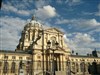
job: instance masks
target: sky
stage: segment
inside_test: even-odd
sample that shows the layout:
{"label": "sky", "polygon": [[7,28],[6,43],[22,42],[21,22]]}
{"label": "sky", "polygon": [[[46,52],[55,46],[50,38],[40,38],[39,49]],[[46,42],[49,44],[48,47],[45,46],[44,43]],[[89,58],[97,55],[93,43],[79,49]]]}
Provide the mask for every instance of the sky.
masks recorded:
{"label": "sky", "polygon": [[15,49],[18,44],[19,40],[21,36],[21,32],[26,24],[30,21],[33,15],[35,16],[37,21],[46,26],[59,28],[63,33],[64,31],[64,38],[65,42],[69,47],[72,50],[76,53],[83,54],[83,55],[89,53],[90,53],[96,48],[97,51],[100,51],[100,0],[2,0],[2,6],[0,12],[0,50],[15,50]]}

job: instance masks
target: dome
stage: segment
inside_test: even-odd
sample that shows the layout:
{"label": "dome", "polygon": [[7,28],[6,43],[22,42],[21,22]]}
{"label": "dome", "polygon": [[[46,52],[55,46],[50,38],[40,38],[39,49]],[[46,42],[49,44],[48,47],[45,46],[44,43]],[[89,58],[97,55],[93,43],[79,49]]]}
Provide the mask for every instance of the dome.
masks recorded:
{"label": "dome", "polygon": [[37,29],[42,28],[42,24],[34,19],[34,17],[32,17],[31,21],[27,24],[25,25],[24,30],[28,30],[27,31],[30,29],[35,29],[33,28]]}
{"label": "dome", "polygon": [[32,20],[31,22],[30,20],[30,25],[33,26],[37,27],[41,27],[41,24],[38,22],[34,20]]}
{"label": "dome", "polygon": [[33,16],[30,22],[30,23],[33,27],[35,24],[35,27],[41,27],[41,23],[40,23],[34,19],[36,18],[34,17]]}

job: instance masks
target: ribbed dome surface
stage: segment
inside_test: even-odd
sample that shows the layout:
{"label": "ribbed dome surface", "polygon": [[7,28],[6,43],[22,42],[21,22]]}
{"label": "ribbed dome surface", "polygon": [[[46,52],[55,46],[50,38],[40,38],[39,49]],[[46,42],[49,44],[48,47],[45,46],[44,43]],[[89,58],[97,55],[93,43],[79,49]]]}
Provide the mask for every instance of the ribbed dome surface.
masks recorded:
{"label": "ribbed dome surface", "polygon": [[24,30],[26,30],[33,29],[31,30],[36,29],[41,29],[42,28],[42,24],[34,19],[34,17],[32,17],[31,21],[25,25]]}

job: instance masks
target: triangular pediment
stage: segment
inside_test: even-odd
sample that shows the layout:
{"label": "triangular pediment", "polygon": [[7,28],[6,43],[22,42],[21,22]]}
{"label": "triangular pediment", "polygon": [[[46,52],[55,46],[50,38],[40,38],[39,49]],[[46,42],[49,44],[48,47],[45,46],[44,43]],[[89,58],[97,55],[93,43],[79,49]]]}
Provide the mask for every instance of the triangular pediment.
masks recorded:
{"label": "triangular pediment", "polygon": [[[57,51],[56,48],[54,52],[57,53],[61,53],[66,54],[64,53],[69,53],[71,52],[66,50],[66,49],[59,47],[58,47]],[[50,50],[50,53],[52,53],[52,50]]]}
{"label": "triangular pediment", "polygon": [[50,29],[46,29],[45,31],[53,33],[57,33],[64,34],[63,32],[56,28],[48,28]]}

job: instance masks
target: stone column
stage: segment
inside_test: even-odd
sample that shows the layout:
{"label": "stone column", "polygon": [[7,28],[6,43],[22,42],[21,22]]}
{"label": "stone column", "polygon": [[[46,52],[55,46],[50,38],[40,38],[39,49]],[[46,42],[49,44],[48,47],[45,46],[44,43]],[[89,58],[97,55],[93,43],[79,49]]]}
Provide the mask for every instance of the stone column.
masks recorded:
{"label": "stone column", "polygon": [[80,74],[81,73],[80,62],[78,63],[79,67],[79,71],[78,74]]}
{"label": "stone column", "polygon": [[50,71],[50,55],[49,53],[48,60],[48,71]]}
{"label": "stone column", "polygon": [[59,71],[61,71],[61,54],[59,54]]}
{"label": "stone column", "polygon": [[16,64],[15,69],[16,69],[15,74],[19,75],[17,74],[19,74],[19,61],[16,60]]}
{"label": "stone column", "polygon": [[63,54],[61,54],[61,60],[62,58],[61,62],[62,60],[61,65],[61,70],[64,71],[64,63],[65,63],[63,59]]}
{"label": "stone column", "polygon": [[50,65],[50,71],[52,71],[52,64],[51,57],[52,59],[51,55],[51,53],[49,57]]}
{"label": "stone column", "polygon": [[86,74],[88,74],[88,63],[86,61],[85,66],[86,70]]}
{"label": "stone column", "polygon": [[8,61],[8,70],[7,74],[10,75],[11,75],[11,70],[12,62],[8,60],[7,63]]}

